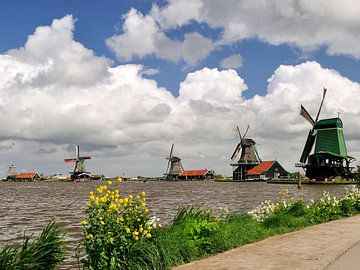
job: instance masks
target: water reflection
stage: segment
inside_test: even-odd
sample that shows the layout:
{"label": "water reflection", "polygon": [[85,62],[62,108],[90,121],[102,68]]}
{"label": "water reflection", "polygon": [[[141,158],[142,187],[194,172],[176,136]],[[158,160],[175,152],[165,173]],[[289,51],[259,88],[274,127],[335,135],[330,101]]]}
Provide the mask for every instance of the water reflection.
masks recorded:
{"label": "water reflection", "polygon": [[[12,242],[21,241],[25,228],[28,234],[39,232],[49,220],[54,219],[60,223],[67,235],[67,242],[69,257],[61,269],[74,269],[76,264],[75,249],[82,239],[82,233],[81,220],[85,218],[85,205],[90,191],[95,189],[101,183],[97,182],[77,183],[49,183],[39,182],[37,183],[0,183],[0,245]],[[147,194],[148,205],[154,215],[160,218],[162,224],[170,221],[180,206],[191,204],[195,204],[201,207],[216,209],[220,207],[226,207],[232,212],[247,212],[266,199],[271,200],[278,198],[278,192],[288,188],[291,196],[307,200],[319,197],[325,189],[333,195],[339,196],[345,193],[346,189],[352,186],[330,185],[303,185],[302,189],[298,190],[296,185],[284,185],[260,183],[219,183],[211,181],[201,182],[125,182],[118,184],[124,195],[130,193],[136,194],[144,190]]]}

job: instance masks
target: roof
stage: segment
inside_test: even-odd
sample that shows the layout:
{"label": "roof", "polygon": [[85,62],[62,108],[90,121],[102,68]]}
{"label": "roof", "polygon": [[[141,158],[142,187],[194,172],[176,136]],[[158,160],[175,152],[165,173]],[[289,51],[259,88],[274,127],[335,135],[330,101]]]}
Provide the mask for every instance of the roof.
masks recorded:
{"label": "roof", "polygon": [[202,176],[206,175],[209,171],[207,170],[186,170],[182,172],[179,176]]}
{"label": "roof", "polygon": [[264,172],[268,171],[273,165],[276,161],[265,161],[263,162],[249,170],[247,172],[248,175],[259,175]]}
{"label": "roof", "polygon": [[343,128],[343,124],[340,118],[328,118],[330,119],[325,119],[319,120],[316,124],[314,128],[317,129],[337,128]]}
{"label": "roof", "polygon": [[29,173],[20,173],[16,175],[16,178],[21,179],[30,179],[34,178],[37,174],[35,172],[31,172]]}

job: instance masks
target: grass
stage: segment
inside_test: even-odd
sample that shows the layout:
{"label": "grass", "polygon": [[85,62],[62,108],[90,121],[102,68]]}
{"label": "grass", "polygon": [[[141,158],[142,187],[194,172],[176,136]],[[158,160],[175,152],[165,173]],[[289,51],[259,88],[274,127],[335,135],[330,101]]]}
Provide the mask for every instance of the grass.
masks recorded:
{"label": "grass", "polygon": [[254,217],[249,214],[232,214],[221,218],[217,217],[210,211],[206,211],[192,206],[179,209],[172,223],[168,226],[164,228],[159,228],[156,230],[154,240],[150,241],[139,242],[134,245],[129,255],[130,261],[130,269],[170,269],[175,266],[182,264],[243,245],[259,241],[271,236],[299,230],[308,226],[325,222],[343,217],[360,213],[360,194],[357,190],[356,196],[348,196],[341,199],[336,199],[328,194],[324,193],[323,197],[309,205],[301,200],[292,203],[285,206],[280,206],[271,214],[258,221]]}
{"label": "grass", "polygon": [[63,240],[64,236],[59,225],[51,220],[36,239],[32,240],[30,236],[25,236],[22,245],[7,245],[0,249],[0,269],[5,270],[52,270],[64,260],[65,256],[65,252]]}

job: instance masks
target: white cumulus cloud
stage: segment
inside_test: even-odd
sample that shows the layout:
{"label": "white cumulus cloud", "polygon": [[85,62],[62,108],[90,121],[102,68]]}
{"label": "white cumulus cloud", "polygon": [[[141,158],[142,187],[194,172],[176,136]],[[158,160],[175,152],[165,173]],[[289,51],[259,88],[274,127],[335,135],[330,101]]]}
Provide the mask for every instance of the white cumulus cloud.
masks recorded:
{"label": "white cumulus cloud", "polygon": [[[343,120],[350,155],[358,157],[360,153],[360,125],[355,121],[359,116],[360,86],[333,70],[322,68],[317,62],[307,62],[294,66],[279,66],[269,79],[266,96],[256,96],[251,99],[243,99],[243,93],[247,88],[245,81],[233,70],[221,70],[204,68],[188,74],[179,87],[179,96],[175,97],[164,88],[158,86],[155,80],[143,78],[144,67],[132,64],[113,66],[107,58],[99,57],[73,38],[74,21],[70,15],[53,22],[51,26],[38,27],[22,48],[14,49],[0,55],[0,148],[1,170],[4,175],[7,165],[16,164],[19,170],[35,170],[46,173],[65,172],[72,170],[62,160],[73,155],[73,144],[80,144],[83,153],[93,156],[88,165],[90,171],[104,173],[108,175],[162,175],[166,166],[165,157],[168,153],[171,143],[175,142],[176,155],[183,158],[184,167],[190,169],[212,168],[217,172],[231,175],[230,156],[237,142],[236,124],[242,129],[250,123],[249,135],[259,143],[259,152],[263,159],[278,159],[290,171],[294,170],[293,164],[298,161],[310,125],[298,115],[301,102],[313,116],[317,112],[323,86],[328,87],[328,94],[321,117],[336,117],[339,112]],[[57,47],[54,41],[52,51],[48,47],[53,40],[64,45]],[[39,53],[43,47],[44,53]]]}
{"label": "white cumulus cloud", "polygon": [[[312,50],[324,46],[329,54],[335,54],[350,55],[360,59],[360,49],[357,45],[360,40],[360,30],[358,26],[360,22],[360,6],[356,0],[347,0],[343,1],[337,0],[331,1],[321,0],[317,1],[303,0],[270,1],[256,0],[230,0],[226,1],[208,0],[195,0],[186,8],[187,0],[179,0],[177,1],[168,1],[166,6],[153,8],[154,17],[165,27],[181,27],[194,21],[201,23],[206,23],[209,27],[222,30],[222,38],[215,43],[219,45],[226,45],[246,39],[255,38],[273,45],[286,44],[296,46],[304,50]],[[184,14],[183,20],[179,18],[178,14]],[[180,13],[175,13],[176,8]]]}
{"label": "white cumulus cloud", "polygon": [[213,41],[196,32],[186,33],[182,42],[181,41],[169,38],[164,30],[160,28],[154,17],[150,15],[144,15],[132,8],[124,17],[125,21],[122,27],[123,32],[119,34],[114,35],[106,40],[107,45],[115,54],[118,59],[124,61],[129,61],[135,58],[142,58],[150,55],[154,55],[162,59],[164,59],[178,63],[178,62],[182,61],[189,65],[193,66],[206,57],[214,48]]}

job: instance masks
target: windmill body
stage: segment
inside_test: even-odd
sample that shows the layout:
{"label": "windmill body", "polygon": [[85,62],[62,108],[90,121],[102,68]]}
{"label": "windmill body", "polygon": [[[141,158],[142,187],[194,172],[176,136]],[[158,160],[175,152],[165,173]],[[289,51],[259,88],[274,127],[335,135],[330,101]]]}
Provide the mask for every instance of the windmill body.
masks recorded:
{"label": "windmill body", "polygon": [[296,166],[303,167],[308,178],[322,180],[326,178],[340,177],[347,178],[352,177],[350,163],[355,159],[348,155],[345,140],[343,129],[343,124],[340,118],[319,119],[322,106],[326,93],[326,89],[324,89],[322,102],[315,120],[313,119],[303,106],[301,106],[301,115],[312,124],[313,128],[309,132],[300,160],[300,163]]}
{"label": "windmill body", "polygon": [[237,128],[239,134],[240,140],[231,157],[231,160],[235,161],[241,150],[241,154],[239,160],[235,163],[230,164],[233,168],[233,180],[245,180],[247,176],[247,171],[259,164],[261,160],[257,151],[255,141],[251,139],[245,137],[250,126],[248,126],[246,131],[243,136],[242,136],[238,127]]}
{"label": "windmill body", "polygon": [[80,156],[80,149],[78,144],[75,148],[76,152],[76,157],[74,158],[70,158],[63,160],[67,163],[75,163],[75,166],[73,172],[69,173],[71,174],[71,178],[72,180],[76,180],[86,178],[91,178],[90,172],[87,172],[85,168],[85,160],[90,159],[92,158],[89,156]]}
{"label": "windmill body", "polygon": [[182,165],[181,160],[179,157],[173,156],[173,152],[174,144],[172,144],[170,152],[169,157],[166,158],[168,161],[167,169],[165,175],[165,179],[168,180],[174,180],[178,179],[178,177],[184,170]]}

